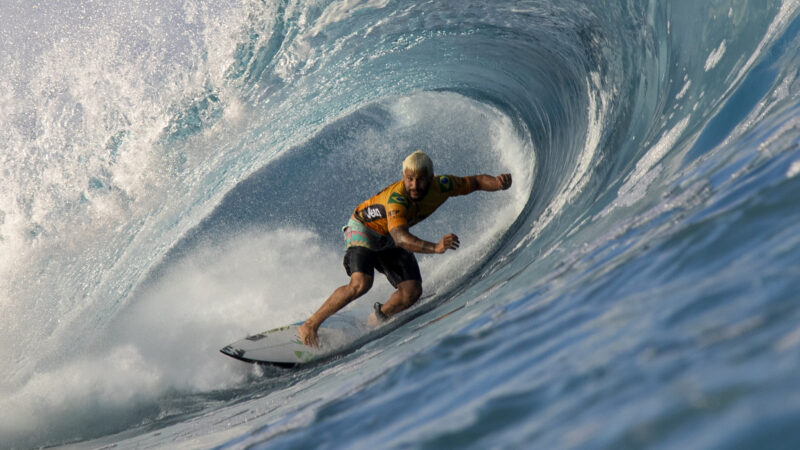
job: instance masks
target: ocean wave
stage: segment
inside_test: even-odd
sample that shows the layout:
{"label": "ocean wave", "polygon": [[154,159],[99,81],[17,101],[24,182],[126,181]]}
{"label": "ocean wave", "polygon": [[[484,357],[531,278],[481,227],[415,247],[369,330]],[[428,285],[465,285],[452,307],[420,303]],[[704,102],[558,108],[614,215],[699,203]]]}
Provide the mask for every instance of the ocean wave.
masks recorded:
{"label": "ocean wave", "polygon": [[[401,330],[401,344],[384,354],[372,346],[339,364],[302,375],[296,389],[322,382],[321,401],[355,423],[366,412],[347,403],[348,389],[367,399],[377,396],[366,377],[340,385],[323,370],[386,377],[381,385],[395,400],[378,401],[378,411],[407,410],[391,380],[406,380],[421,397],[432,384],[431,352],[452,355],[448,381],[464,370],[481,371],[479,361],[501,369],[474,389],[489,392],[508,382],[527,401],[520,405],[509,392],[470,397],[477,404],[454,407],[464,422],[516,410],[522,423],[497,436],[509,447],[539,436],[541,446],[575,447],[600,434],[600,445],[643,445],[673,436],[667,402],[652,406],[649,394],[637,393],[628,405],[651,404],[644,424],[627,415],[605,435],[597,426],[600,415],[621,404],[612,387],[595,392],[603,409],[556,438],[528,414],[550,401],[570,412],[578,408],[566,393],[545,395],[543,388],[517,381],[509,367],[543,378],[543,364],[559,364],[540,345],[548,341],[559,355],[582,355],[588,362],[562,368],[578,372],[566,382],[590,392],[592,382],[610,377],[593,353],[619,363],[628,382],[649,377],[634,361],[655,361],[689,346],[669,339],[694,313],[702,317],[707,292],[732,296],[714,284],[748,274],[737,263],[765,255],[764,279],[778,279],[776,294],[760,300],[767,310],[788,287],[777,260],[792,266],[791,195],[798,174],[796,111],[797,1],[698,4],[690,2],[483,2],[297,1],[177,2],[159,4],[114,2],[91,11],[75,3],[3,6],[11,26],[1,32],[8,43],[0,54],[0,142],[4,142],[0,206],[0,252],[0,315],[0,360],[4,411],[26,410],[28,418],[11,415],[0,433],[23,446],[64,443],[126,430],[174,423],[178,434],[195,410],[205,410],[213,423],[228,406],[206,396],[260,383],[249,368],[225,364],[210,350],[244,334],[303,319],[341,278],[338,229],[356,204],[399,176],[399,163],[410,150],[421,148],[433,155],[437,170],[456,174],[512,172],[515,182],[511,192],[455,199],[414,231],[432,241],[446,229],[462,235],[463,249],[445,258],[421,258],[427,292],[444,301],[471,306],[422,338]],[[269,393],[291,405],[255,417],[259,424],[283,424],[250,435],[244,414],[233,426],[251,442],[309,443],[308,429],[331,434],[328,410],[293,390]],[[732,304],[728,322],[699,334],[700,348],[740,337],[772,320],[742,320],[743,300]],[[352,443],[413,443],[388,429],[351,435]],[[523,352],[500,327],[515,330],[532,353],[523,358],[472,359],[501,347],[504,355]],[[673,290],[688,297],[660,318],[646,311],[648,297],[674,300]],[[744,244],[736,228],[758,234],[759,226],[785,238],[783,243]],[[409,427],[432,446],[448,436],[419,423]],[[688,394],[690,402],[724,402],[713,393],[725,382]],[[796,332],[773,324],[782,349],[793,348]],[[229,438],[218,425],[188,435],[208,434],[208,446]],[[526,334],[543,316],[555,321],[548,334]],[[186,405],[168,413],[164,398],[186,397]],[[653,326],[650,334],[624,320],[632,315]],[[194,350],[180,359],[172,349],[190,341]],[[556,430],[571,422],[548,409]],[[683,422],[694,406],[672,405]],[[104,413],[115,419],[97,428],[89,423]],[[438,424],[465,432],[453,417]],[[614,338],[615,326],[628,332],[625,343]],[[59,379],[70,379],[63,392],[52,387]],[[477,425],[477,438],[497,432]],[[435,388],[440,400],[454,400]],[[584,339],[608,343],[603,349]]]}

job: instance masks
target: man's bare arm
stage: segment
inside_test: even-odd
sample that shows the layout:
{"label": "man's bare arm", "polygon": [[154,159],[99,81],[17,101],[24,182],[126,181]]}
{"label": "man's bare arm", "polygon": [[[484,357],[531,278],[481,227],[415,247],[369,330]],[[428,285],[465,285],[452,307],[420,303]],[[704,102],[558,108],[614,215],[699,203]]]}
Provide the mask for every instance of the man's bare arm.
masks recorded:
{"label": "man's bare arm", "polygon": [[408,230],[408,226],[398,226],[389,231],[396,245],[409,251],[417,253],[443,253],[450,249],[454,250],[458,248],[460,244],[458,237],[454,234],[447,234],[443,236],[439,243],[435,243],[423,240],[411,234]]}
{"label": "man's bare arm", "polygon": [[502,174],[495,177],[489,175],[481,174],[467,177],[470,181],[470,183],[477,187],[477,190],[489,191],[506,190],[511,186],[512,182],[511,174]]}

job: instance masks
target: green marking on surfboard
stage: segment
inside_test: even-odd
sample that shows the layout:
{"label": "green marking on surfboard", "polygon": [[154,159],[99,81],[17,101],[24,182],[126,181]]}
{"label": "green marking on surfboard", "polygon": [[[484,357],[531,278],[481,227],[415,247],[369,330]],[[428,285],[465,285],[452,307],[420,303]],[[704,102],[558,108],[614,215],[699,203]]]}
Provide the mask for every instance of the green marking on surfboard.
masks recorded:
{"label": "green marking on surfboard", "polygon": [[313,359],[314,355],[309,352],[301,351],[295,351],[294,353],[297,358],[304,362],[306,362],[312,359]]}

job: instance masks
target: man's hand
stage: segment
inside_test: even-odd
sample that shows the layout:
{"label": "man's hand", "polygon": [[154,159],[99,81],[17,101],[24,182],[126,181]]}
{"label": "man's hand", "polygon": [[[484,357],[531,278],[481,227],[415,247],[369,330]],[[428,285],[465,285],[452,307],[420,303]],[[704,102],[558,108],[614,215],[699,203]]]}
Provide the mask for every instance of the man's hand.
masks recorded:
{"label": "man's hand", "polygon": [[512,178],[511,174],[507,173],[508,174],[501,174],[496,177],[496,179],[499,183],[500,185],[500,189],[505,190],[509,189],[512,183]]}
{"label": "man's hand", "polygon": [[460,244],[459,239],[455,234],[450,233],[443,236],[440,241],[435,248],[435,253],[441,254],[446,252],[448,250],[457,250]]}
{"label": "man's hand", "polygon": [[493,176],[484,174],[467,177],[474,189],[484,191],[492,191],[505,190],[509,189],[512,184],[512,177],[510,173]]}
{"label": "man's hand", "polygon": [[319,348],[319,342],[316,328],[310,325],[306,322],[301,325],[298,329],[298,334],[301,340],[305,345],[316,348]]}

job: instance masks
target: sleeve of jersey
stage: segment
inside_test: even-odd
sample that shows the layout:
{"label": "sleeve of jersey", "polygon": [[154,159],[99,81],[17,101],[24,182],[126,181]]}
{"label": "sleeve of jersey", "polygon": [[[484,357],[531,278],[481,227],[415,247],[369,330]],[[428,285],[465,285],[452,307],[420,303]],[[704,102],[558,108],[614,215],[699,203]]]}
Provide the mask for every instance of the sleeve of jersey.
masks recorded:
{"label": "sleeve of jersey", "polygon": [[397,192],[392,192],[386,202],[385,206],[387,221],[387,230],[390,231],[399,226],[404,226],[408,224],[406,215],[408,204],[407,200],[404,196]]}

